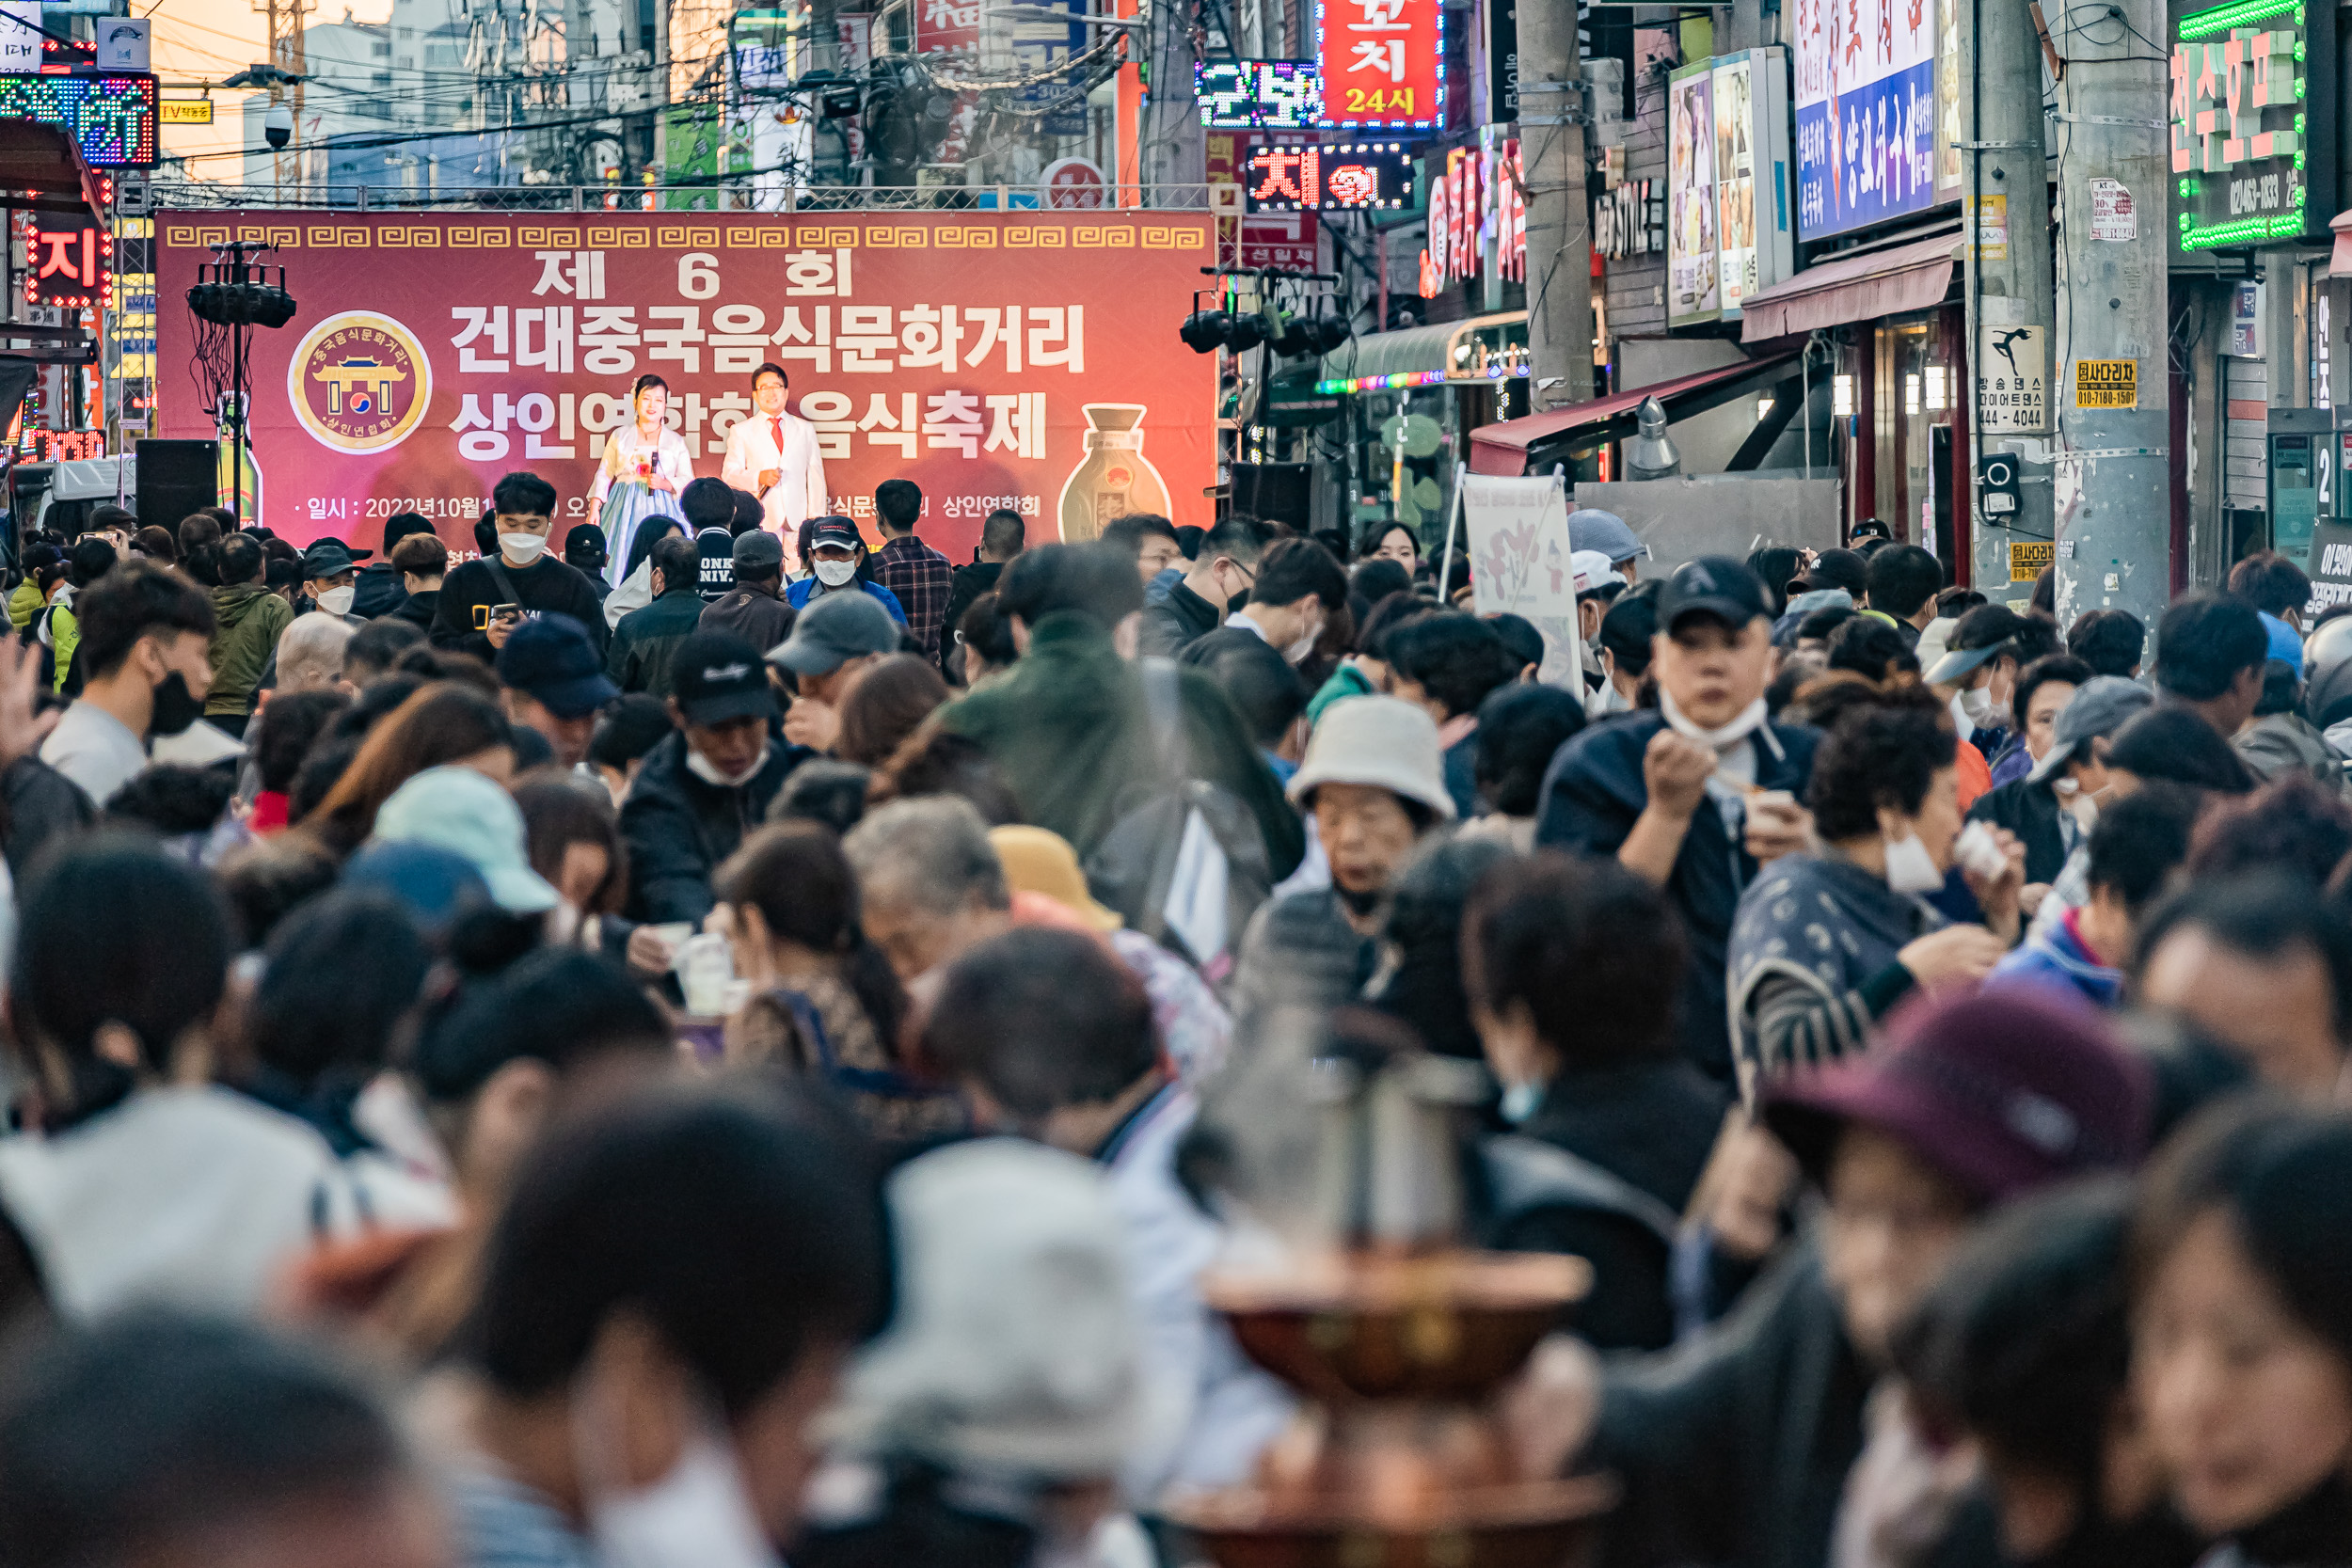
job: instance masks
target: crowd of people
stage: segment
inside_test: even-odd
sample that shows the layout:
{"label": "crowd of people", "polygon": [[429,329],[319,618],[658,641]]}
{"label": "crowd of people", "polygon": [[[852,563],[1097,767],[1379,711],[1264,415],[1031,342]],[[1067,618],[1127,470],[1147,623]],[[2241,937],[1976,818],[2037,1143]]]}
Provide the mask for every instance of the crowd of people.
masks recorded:
{"label": "crowd of people", "polygon": [[2311,615],[2309,579],[2267,553],[2145,624],[1948,587],[1934,557],[1867,528],[1846,548],[1660,562],[1610,514],[1572,514],[1573,625],[1486,613],[1406,527],[1313,534],[1236,515],[1204,530],[1127,515],[1084,546],[1030,541],[1019,513],[990,515],[968,565],[934,548],[921,489],[893,479],[871,497],[877,531],[770,493],[787,429],[739,466],[760,493],[672,470],[657,383],[599,477],[593,522],[556,535],[557,491],[529,472],[500,481],[469,560],[412,515],[373,540],[290,542],[207,512],[168,531],[99,507],[78,537],[28,540],[0,655],[0,927],[10,1126],[0,1141],[0,1568],[361,1562],[397,1568],[1172,1568],[1205,1560],[1173,1500],[1248,1481],[1311,1408],[1250,1360],[1206,1300],[1206,1271],[1353,1243],[1311,1193],[1320,1061],[1389,1068],[1439,1056],[1483,1085],[1423,1178],[1456,1200],[1453,1243],[1584,1258],[1592,1278],[1497,1409],[1519,1475],[1614,1474],[1601,1560],[1630,1568],[2174,1568],[2352,1562],[2352,615]]}

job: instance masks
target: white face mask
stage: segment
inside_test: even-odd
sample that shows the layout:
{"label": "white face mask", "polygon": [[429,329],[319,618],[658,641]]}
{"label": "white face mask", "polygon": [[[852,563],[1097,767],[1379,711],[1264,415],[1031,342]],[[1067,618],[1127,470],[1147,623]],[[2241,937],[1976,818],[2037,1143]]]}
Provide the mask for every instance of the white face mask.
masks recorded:
{"label": "white face mask", "polygon": [[1989,685],[1972,689],[1959,694],[1963,712],[1973,724],[1981,726],[1993,716],[1994,705],[1994,695]]}
{"label": "white face mask", "polygon": [[2061,777],[2052,781],[2053,792],[2062,800],[2074,797],[2079,793],[2080,787],[2079,781],[2072,777]]}
{"label": "white face mask", "polygon": [[323,591],[316,595],[317,606],[322,610],[334,615],[348,614],[356,594],[356,586],[347,585]]}
{"label": "white face mask", "polygon": [[740,787],[756,775],[767,760],[767,753],[764,749],[755,760],[742,772],[731,777],[723,773],[704,754],[689,747],[687,754],[687,767],[695,776],[716,786],[726,788]]}
{"label": "white face mask", "polygon": [[589,1531],[596,1544],[596,1560],[605,1568],[781,1568],[781,1561],[746,1498],[739,1463],[730,1446],[711,1430],[701,1429],[689,1437],[675,1466],[660,1481],[631,1493],[591,1492],[586,1501]]}
{"label": "white face mask", "polygon": [[1299,664],[1311,656],[1320,635],[1320,627],[1310,630],[1286,646],[1282,653],[1286,661],[1294,665]]}
{"label": "white face mask", "polygon": [[1710,729],[1699,725],[1683,713],[1671,695],[1661,689],[1661,713],[1671,729],[1687,737],[1721,753],[1743,739],[1769,721],[1770,712],[1768,701],[1760,695],[1726,724]]}
{"label": "white face mask", "polygon": [[818,560],[813,562],[814,574],[819,582],[827,588],[839,588],[850,582],[856,574],[856,561],[834,561]]}
{"label": "white face mask", "polygon": [[1883,835],[1885,852],[1884,879],[1891,890],[1900,894],[1919,895],[1940,889],[1945,883],[1944,874],[1936,869],[1932,859],[1915,832],[1907,832],[1900,840]]}
{"label": "white face mask", "polygon": [[518,566],[526,566],[535,562],[547,548],[546,537],[536,534],[516,532],[498,534],[501,554],[509,562]]}

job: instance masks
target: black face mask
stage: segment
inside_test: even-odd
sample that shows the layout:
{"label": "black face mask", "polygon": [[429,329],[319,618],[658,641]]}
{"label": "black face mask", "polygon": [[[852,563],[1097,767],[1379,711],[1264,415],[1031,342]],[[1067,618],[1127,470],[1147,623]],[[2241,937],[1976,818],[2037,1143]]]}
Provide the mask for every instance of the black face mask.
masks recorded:
{"label": "black face mask", "polygon": [[204,701],[190,694],[184,675],[174,671],[153,689],[153,709],[149,730],[150,736],[169,736],[184,733],[204,712]]}

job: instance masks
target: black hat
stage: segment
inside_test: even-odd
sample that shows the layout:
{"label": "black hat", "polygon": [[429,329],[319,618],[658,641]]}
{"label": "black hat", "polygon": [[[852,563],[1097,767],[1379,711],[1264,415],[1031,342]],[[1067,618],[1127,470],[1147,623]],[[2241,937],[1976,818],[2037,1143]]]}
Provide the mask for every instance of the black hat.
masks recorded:
{"label": "black hat", "polygon": [[1671,635],[1688,616],[1704,613],[1720,619],[1737,630],[1758,617],[1770,619],[1771,610],[1760,582],[1742,562],[1727,557],[1697,557],[1673,571],[1658,594],[1658,628]]}
{"label": "black hat", "polygon": [[302,558],[304,580],[332,578],[355,569],[358,559],[373,553],[367,551],[353,551],[340,540],[329,537],[313,542],[304,552]]}
{"label": "black hat", "polygon": [[854,550],[864,546],[864,541],[854,522],[846,516],[827,515],[817,519],[811,532],[808,546],[811,551],[824,546],[834,546]]}
{"label": "black hat", "polygon": [[496,671],[501,684],[542,704],[559,718],[576,719],[596,711],[620,695],[619,689],[606,675],[587,629],[569,615],[534,616],[516,626],[497,657]]}
{"label": "black hat", "polygon": [[[384,532],[383,548],[387,554],[404,539],[415,534],[432,534],[436,532],[434,525],[421,515],[410,512],[401,514],[387,522]],[[355,557],[362,557],[370,552],[355,552]]]}
{"label": "black hat", "polygon": [[1859,599],[1864,593],[1867,567],[1863,556],[1853,550],[1835,548],[1820,552],[1805,571],[1787,586],[1791,594],[1832,589],[1843,590]]}
{"label": "black hat", "polygon": [[564,540],[564,557],[567,563],[575,565],[601,565],[607,561],[607,541],[602,529],[596,524],[581,523],[569,530]]}
{"label": "black hat", "polygon": [[730,632],[715,630],[692,632],[677,644],[672,665],[673,693],[687,722],[704,727],[747,717],[773,717],[778,710],[761,657],[749,641]]}

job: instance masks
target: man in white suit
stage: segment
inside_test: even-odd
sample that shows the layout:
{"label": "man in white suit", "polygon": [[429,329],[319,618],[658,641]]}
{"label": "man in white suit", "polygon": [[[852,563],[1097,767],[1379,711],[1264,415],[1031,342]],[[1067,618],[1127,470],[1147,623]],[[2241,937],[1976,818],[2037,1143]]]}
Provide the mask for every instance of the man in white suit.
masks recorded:
{"label": "man in white suit", "polygon": [[767,362],[755,372],[753,390],[756,412],[735,425],[729,434],[720,478],[728,485],[758,497],[765,511],[765,528],[781,535],[789,570],[797,570],[797,531],[804,519],[830,513],[817,431],[812,424],[787,412],[788,378],[782,366]]}

